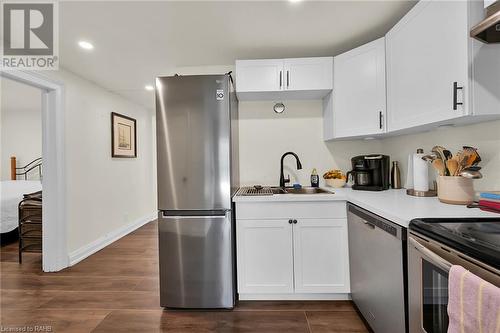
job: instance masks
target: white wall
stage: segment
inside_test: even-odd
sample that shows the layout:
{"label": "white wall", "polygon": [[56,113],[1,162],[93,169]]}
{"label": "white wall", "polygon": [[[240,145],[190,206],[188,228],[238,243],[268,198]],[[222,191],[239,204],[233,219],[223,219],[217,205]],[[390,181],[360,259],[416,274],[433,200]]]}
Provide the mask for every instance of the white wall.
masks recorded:
{"label": "white wall", "polygon": [[[155,150],[153,113],[67,71],[60,71],[42,73],[64,83],[65,93],[65,128],[68,240],[68,252],[75,251],[133,222],[149,217],[156,212],[156,176],[155,169],[156,159]],[[113,111],[135,118],[137,122],[137,158],[111,158],[111,125],[110,115]]]}
{"label": "white wall", "polygon": [[219,74],[223,74],[227,73],[231,71],[233,72],[233,78],[235,77],[234,72],[235,68],[234,65],[213,65],[211,66],[183,66],[177,67],[170,73],[164,75],[172,75],[176,74],[183,75],[202,75]]}
{"label": "white wall", "polygon": [[[383,152],[391,156],[391,160],[399,160],[401,168],[403,185],[406,178],[407,164],[407,156],[418,148],[423,148],[425,152],[429,152],[433,146],[438,145],[444,146],[454,153],[455,153],[465,145],[476,147],[482,159],[480,166],[482,166],[483,179],[475,181],[475,190],[500,190],[500,121],[491,121],[485,123],[456,127],[450,127],[438,129],[430,132],[386,138],[379,141]],[[436,174],[431,167],[429,174],[433,180]]]}
{"label": "white wall", "polygon": [[[9,79],[0,78],[0,112],[1,154],[0,166],[1,172],[1,180],[10,180],[10,157],[15,155],[18,167],[26,165],[35,159],[41,157],[42,144],[41,105],[41,90]],[[34,170],[28,174],[29,179],[39,179],[38,171]]]}
{"label": "white wall", "polygon": [[[325,143],[322,136],[322,108],[321,101],[285,101],[286,111],[279,116],[272,109],[274,102],[254,102],[244,101],[239,104],[240,120],[240,172],[242,185],[252,185],[256,184],[277,185],[279,181],[279,163],[281,155],[288,150],[299,154],[304,169],[296,171],[294,157],[287,157],[285,161],[285,175],[290,174],[293,182],[299,182],[304,185],[309,185],[311,168],[317,168],[320,175],[328,169],[339,168],[345,172],[351,169],[350,158],[359,154],[380,153],[389,155],[391,159],[399,161],[402,174],[402,183],[406,182],[407,156],[418,148],[423,148],[427,153],[437,144],[448,148],[454,153],[465,145],[477,147],[482,158],[481,166],[484,178],[475,182],[475,190],[500,190],[500,121],[496,121],[457,127],[445,128],[423,133],[398,136],[375,140],[334,141]],[[431,181],[435,177],[435,173],[429,165]]]}
{"label": "white wall", "polygon": [[302,163],[303,169],[298,171],[293,156],[285,157],[285,175],[290,174],[293,183],[299,182],[303,185],[310,186],[310,175],[313,168],[317,169],[322,184],[323,180],[320,176],[326,171],[333,168],[339,168],[347,172],[350,168],[350,157],[364,153],[377,153],[379,148],[379,141],[353,141],[326,143],[323,140],[322,102],[318,100],[310,101],[284,101],[286,109],[283,114],[276,114],[273,110],[274,102],[263,102],[245,101],[239,103],[240,127],[240,172],[242,185],[252,185],[256,184],[279,185],[280,158],[284,152],[293,151],[298,155]]}

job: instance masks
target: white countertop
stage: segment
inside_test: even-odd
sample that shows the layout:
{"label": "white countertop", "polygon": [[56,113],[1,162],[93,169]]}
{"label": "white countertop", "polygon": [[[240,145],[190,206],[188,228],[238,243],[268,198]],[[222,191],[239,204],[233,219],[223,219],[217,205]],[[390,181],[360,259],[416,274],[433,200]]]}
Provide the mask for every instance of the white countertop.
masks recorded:
{"label": "white countertop", "polygon": [[331,189],[333,188],[322,188],[335,193],[333,194],[277,194],[270,196],[234,196],[233,202],[247,202],[294,201],[298,202],[311,201],[348,201],[400,225],[407,228],[411,219],[420,218],[467,217],[495,217],[500,218],[500,214],[483,211],[477,208],[471,209],[461,205],[453,205],[441,203],[436,197],[423,198],[419,197],[414,197],[407,195],[405,189],[398,190],[374,191],[356,191],[349,188]]}

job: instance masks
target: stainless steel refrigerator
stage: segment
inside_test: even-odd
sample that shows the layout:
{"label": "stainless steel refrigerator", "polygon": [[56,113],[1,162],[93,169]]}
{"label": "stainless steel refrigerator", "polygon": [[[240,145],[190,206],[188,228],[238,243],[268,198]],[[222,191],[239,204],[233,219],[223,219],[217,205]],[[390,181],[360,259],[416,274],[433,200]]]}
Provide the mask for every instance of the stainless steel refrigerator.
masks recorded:
{"label": "stainless steel refrigerator", "polygon": [[237,101],[230,75],[198,75],[186,76],[158,77],[156,81],[157,170],[158,184],[160,292],[160,306],[174,308],[233,308],[235,301],[235,284],[234,221],[231,198],[239,186],[238,162]]}

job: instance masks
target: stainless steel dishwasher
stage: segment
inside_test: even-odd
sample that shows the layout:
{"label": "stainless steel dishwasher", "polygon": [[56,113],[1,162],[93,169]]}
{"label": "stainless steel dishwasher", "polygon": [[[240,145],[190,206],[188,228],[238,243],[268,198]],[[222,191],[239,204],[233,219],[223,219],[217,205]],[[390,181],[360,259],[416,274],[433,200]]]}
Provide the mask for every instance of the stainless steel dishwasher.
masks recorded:
{"label": "stainless steel dishwasher", "polygon": [[350,275],[352,299],[364,317],[375,333],[402,333],[407,332],[407,325],[406,273],[406,229],[348,202],[348,228]]}

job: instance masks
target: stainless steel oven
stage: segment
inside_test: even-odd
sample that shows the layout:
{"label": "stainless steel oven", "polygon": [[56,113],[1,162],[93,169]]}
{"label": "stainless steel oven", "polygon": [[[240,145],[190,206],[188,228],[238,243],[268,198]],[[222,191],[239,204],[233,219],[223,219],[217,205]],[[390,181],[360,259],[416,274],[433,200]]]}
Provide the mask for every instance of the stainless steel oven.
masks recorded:
{"label": "stainless steel oven", "polygon": [[465,254],[416,232],[410,231],[408,242],[408,285],[409,307],[409,333],[447,333],[448,321],[447,307],[448,301],[448,274],[452,265],[460,265],[480,277],[498,286],[500,285],[500,271]]}

